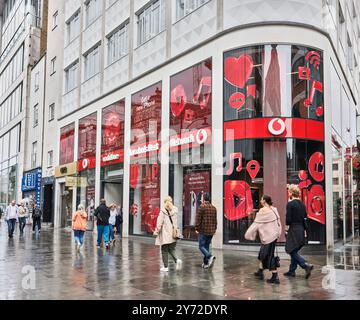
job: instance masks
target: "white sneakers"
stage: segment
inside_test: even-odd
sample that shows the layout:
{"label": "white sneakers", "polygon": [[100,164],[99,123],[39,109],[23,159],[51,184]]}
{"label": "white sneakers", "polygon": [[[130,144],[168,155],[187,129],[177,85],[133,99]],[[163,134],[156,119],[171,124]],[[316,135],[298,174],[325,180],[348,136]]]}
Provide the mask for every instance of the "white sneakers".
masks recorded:
{"label": "white sneakers", "polygon": [[178,259],[177,258],[176,266],[176,270],[181,270],[182,266],[182,260]]}
{"label": "white sneakers", "polygon": [[167,272],[168,272],[168,267],[162,267],[160,270],[160,271]]}

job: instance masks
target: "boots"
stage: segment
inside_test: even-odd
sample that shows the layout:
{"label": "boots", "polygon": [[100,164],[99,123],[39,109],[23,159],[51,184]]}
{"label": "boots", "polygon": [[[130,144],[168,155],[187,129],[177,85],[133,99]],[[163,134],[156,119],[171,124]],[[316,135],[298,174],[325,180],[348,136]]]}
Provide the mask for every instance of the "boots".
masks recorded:
{"label": "boots", "polygon": [[258,271],[254,273],[254,276],[260,280],[264,280],[264,278],[263,269],[259,269]]}
{"label": "boots", "polygon": [[314,267],[312,267],[314,266],[310,264],[306,264],[305,271],[306,273],[305,278],[308,279],[311,275],[311,273]]}
{"label": "boots", "polygon": [[280,279],[279,281],[278,273],[272,273],[272,275],[271,279],[267,279],[267,283],[276,284],[280,284]]}

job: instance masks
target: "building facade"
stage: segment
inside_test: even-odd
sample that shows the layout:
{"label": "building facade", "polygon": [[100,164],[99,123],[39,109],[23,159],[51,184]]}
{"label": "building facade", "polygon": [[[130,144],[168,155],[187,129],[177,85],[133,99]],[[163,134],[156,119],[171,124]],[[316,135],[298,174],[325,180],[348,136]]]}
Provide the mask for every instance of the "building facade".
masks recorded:
{"label": "building facade", "polygon": [[[284,223],[288,184],[298,184],[302,191],[302,198],[307,207],[310,223],[309,244],[327,249],[353,240],[359,234],[359,177],[358,130],[360,7],[356,1],[320,0],[253,1],[231,0],[134,0],[69,0],[65,1],[49,1],[47,55],[43,63],[46,69],[43,114],[42,173],[47,179],[42,184],[53,185],[52,221],[55,227],[68,227],[71,223],[71,214],[79,203],[84,204],[88,213],[88,230],[94,229],[93,211],[101,198],[123,205],[124,236],[151,236],[164,196],[171,195],[179,211],[181,227],[185,240],[196,241],[194,227],[196,212],[204,192],[209,192],[218,210],[218,231],[214,239],[214,247],[239,247],[250,250],[255,246],[244,239],[244,234],[259,208],[261,196],[268,193],[272,196]],[[50,105],[55,105],[54,120],[50,121]],[[36,167],[19,168],[21,174]],[[30,145],[28,141],[24,152],[28,158]],[[51,150],[54,163],[46,162]],[[5,121],[8,131],[12,123]]]}

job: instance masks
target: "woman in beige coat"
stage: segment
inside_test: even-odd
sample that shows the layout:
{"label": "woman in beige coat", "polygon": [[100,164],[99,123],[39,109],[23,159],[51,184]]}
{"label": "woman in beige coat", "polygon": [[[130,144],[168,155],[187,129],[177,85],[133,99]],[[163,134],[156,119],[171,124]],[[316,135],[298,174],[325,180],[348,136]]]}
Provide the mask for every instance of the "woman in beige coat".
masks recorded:
{"label": "woman in beige coat", "polygon": [[259,263],[259,270],[253,274],[262,281],[264,279],[263,270],[267,269],[272,272],[272,278],[267,280],[268,283],[280,284],[278,275],[275,257],[275,253],[276,243],[282,232],[280,217],[276,208],[272,206],[272,201],[271,197],[264,195],[261,200],[262,207],[257,214],[254,223],[250,226],[245,235],[246,240],[255,240],[257,234],[259,234],[261,245],[258,257]]}
{"label": "woman in beige coat", "polygon": [[168,258],[169,254],[173,259],[176,264],[176,268],[177,270],[181,269],[182,261],[176,257],[176,251],[175,253],[176,243],[177,239],[173,239],[173,230],[178,228],[178,223],[177,219],[178,209],[173,205],[171,197],[166,197],[164,201],[164,206],[161,210],[157,219],[157,225],[154,234],[156,238],[155,244],[161,246],[162,259],[164,266],[159,270],[166,272],[168,271]]}

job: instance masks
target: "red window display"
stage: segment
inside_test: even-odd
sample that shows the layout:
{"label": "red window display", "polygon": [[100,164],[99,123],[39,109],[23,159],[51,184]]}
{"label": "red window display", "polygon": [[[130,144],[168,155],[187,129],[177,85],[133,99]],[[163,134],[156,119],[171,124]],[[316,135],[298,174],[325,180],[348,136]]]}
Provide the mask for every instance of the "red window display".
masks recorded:
{"label": "red window display", "polygon": [[103,109],[102,114],[102,134],[101,157],[101,166],[105,166],[123,162],[124,156],[124,140],[125,108],[125,104],[124,100],[123,100],[115,104],[107,107]]}
{"label": "red window display", "polygon": [[[262,195],[266,194],[272,197],[274,204],[279,210],[283,226],[285,221],[287,199],[287,185],[296,183],[302,191],[302,199],[306,206],[310,225],[309,241],[318,244],[325,243],[326,223],[325,200],[324,118],[323,79],[323,64],[321,51],[306,47],[271,44],[238,49],[224,53],[224,153],[226,164],[224,172],[224,243],[245,243],[244,235],[260,208],[260,202]],[[286,241],[283,234],[280,241]]]}
{"label": "red window display", "polygon": [[145,235],[151,235],[155,229],[157,217],[160,211],[160,165],[159,161],[160,141],[162,96],[161,83],[158,83],[132,95],[131,129],[130,172],[130,231],[132,234]]}
{"label": "red window display", "polygon": [[60,165],[70,163],[74,161],[74,143],[75,125],[76,124],[72,123],[60,129]]}
{"label": "red window display", "polygon": [[79,138],[78,149],[78,170],[81,171],[89,169],[95,168],[96,164],[96,141],[97,119],[97,115],[98,114],[94,113],[79,120],[79,133],[78,140]]}
{"label": "red window display", "polygon": [[172,76],[170,80],[170,131],[169,146],[170,154],[169,185],[170,193],[178,210],[178,222],[185,239],[196,240],[197,236],[195,229],[195,220],[198,208],[201,204],[205,192],[211,194],[211,150],[212,118],[212,60],[208,59],[195,65]]}

